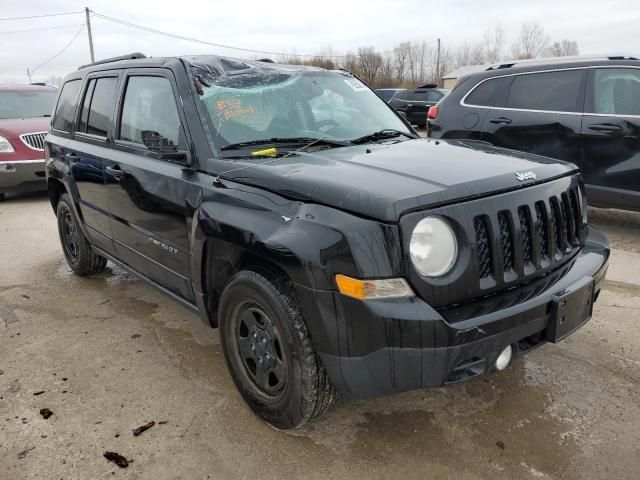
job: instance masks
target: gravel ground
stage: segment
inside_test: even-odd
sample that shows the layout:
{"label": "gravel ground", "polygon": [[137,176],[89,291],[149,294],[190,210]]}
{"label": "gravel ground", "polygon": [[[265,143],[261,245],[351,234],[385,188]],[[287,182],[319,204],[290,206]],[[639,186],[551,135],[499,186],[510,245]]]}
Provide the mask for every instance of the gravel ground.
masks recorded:
{"label": "gravel ground", "polygon": [[[111,478],[148,479],[388,478],[525,479],[640,479],[640,214],[608,210],[591,210],[591,221],[609,234],[613,249],[610,271],[591,322],[568,340],[558,345],[546,345],[504,370],[456,387],[415,392],[368,401],[343,401],[317,423],[292,433],[279,433],[261,422],[245,407],[225,368],[217,332],[205,327],[195,316],[136,278],[114,267],[93,279],[73,276],[62,257],[53,214],[45,195],[11,197],[0,205],[0,441],[0,479],[96,479]],[[122,470],[102,456],[112,450],[134,462]],[[156,425],[136,437],[131,431],[151,421]],[[54,413],[47,419],[39,412],[46,407]]]}

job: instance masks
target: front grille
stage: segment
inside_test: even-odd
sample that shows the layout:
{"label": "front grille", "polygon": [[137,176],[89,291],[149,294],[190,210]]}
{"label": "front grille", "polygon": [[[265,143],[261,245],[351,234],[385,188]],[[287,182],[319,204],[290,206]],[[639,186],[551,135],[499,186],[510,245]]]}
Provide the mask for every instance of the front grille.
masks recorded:
{"label": "front grille", "polygon": [[20,135],[22,142],[30,148],[40,151],[44,151],[44,139],[48,132],[36,132]]}
{"label": "front grille", "polygon": [[539,252],[542,259],[549,259],[549,236],[548,227],[549,221],[547,211],[544,202],[539,201],[535,203],[536,217],[536,226],[535,226]]}
{"label": "front grille", "polygon": [[[546,268],[554,260],[559,260],[571,254],[580,243],[581,214],[578,207],[580,193],[577,187],[573,186],[568,190],[528,205],[522,205],[510,210],[499,210],[495,218],[488,215],[482,215],[474,217],[474,225],[476,240],[476,254],[480,279],[493,275],[498,276],[516,273],[519,278],[532,273],[526,270]],[[489,232],[494,221],[496,225],[496,245],[492,248]],[[492,265],[498,265],[500,270],[492,272]]]}
{"label": "front grille", "polygon": [[[528,285],[545,278],[541,288],[546,288],[557,279],[556,273],[565,270],[579,251],[588,230],[582,216],[582,189],[579,175],[572,175],[458,203],[447,204],[424,211],[411,212],[400,218],[402,231],[411,232],[419,221],[427,215],[439,216],[448,220],[459,236],[459,253],[455,268],[448,274],[438,279],[426,278],[413,269],[409,270],[410,281],[417,294],[435,308],[447,310],[477,303],[478,299],[496,298],[493,308],[500,309],[512,302],[501,295],[506,292],[514,292],[515,302],[524,301],[520,295]],[[405,250],[409,251],[409,244],[404,242]]]}
{"label": "front grille", "polygon": [[513,268],[514,262],[513,239],[511,226],[509,225],[508,212],[506,211],[500,211],[498,216],[500,235],[501,250],[503,258],[503,268],[505,272],[511,271]]}
{"label": "front grille", "polygon": [[477,251],[479,262],[480,278],[485,278],[490,276],[492,271],[491,268],[491,246],[486,217],[482,216],[474,218],[474,225],[476,236]]}
{"label": "front grille", "polygon": [[520,231],[523,253],[523,260],[525,264],[530,264],[533,262],[532,241],[530,227],[530,222],[529,211],[527,207],[523,206],[518,208],[518,214],[520,226]]}

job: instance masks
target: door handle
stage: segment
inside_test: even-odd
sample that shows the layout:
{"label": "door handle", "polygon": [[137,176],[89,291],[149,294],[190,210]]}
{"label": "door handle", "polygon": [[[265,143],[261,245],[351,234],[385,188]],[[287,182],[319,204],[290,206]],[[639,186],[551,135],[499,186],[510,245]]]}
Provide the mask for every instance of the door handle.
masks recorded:
{"label": "door handle", "polygon": [[69,161],[71,163],[76,163],[80,160],[78,156],[75,154],[71,153],[67,153],[66,155],[65,153],[65,159]]}
{"label": "door handle", "polygon": [[115,165],[113,166],[109,166],[105,167],[105,171],[118,180],[124,175],[124,172],[119,165]]}
{"label": "door handle", "polygon": [[508,118],[504,117],[499,117],[490,120],[490,123],[495,124],[511,124],[512,122],[512,120]]}
{"label": "door handle", "polygon": [[618,125],[607,123],[604,123],[600,124],[594,124],[589,126],[590,130],[606,132],[614,132],[622,130],[622,127]]}

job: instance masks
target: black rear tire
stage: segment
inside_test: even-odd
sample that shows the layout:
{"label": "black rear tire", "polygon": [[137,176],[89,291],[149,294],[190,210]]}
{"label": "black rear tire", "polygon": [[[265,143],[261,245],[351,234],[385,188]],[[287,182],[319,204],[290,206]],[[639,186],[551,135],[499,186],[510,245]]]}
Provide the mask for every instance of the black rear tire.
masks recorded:
{"label": "black rear tire", "polygon": [[56,212],[59,234],[61,243],[66,260],[73,272],[80,276],[84,276],[101,272],[105,270],[107,262],[105,258],[94,252],[81,229],[77,218],[72,207],[72,201],[68,194],[63,194],[60,198],[58,203]]}
{"label": "black rear tire", "polygon": [[[336,392],[312,344],[292,283],[282,275],[268,270],[257,269],[241,271],[232,277],[221,296],[219,313],[221,341],[227,364],[235,384],[245,401],[255,414],[274,427],[280,429],[290,429],[299,427],[325,413],[336,400]],[[253,343],[252,333],[258,334]]]}
{"label": "black rear tire", "polygon": [[5,199],[5,193],[0,193],[0,202],[4,201]]}

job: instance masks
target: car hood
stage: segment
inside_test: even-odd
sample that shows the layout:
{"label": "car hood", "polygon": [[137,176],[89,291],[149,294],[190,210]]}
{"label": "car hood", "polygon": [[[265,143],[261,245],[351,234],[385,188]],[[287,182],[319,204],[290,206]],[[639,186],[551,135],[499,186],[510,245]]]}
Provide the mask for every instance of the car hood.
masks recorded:
{"label": "car hood", "polygon": [[0,135],[6,136],[7,135],[14,137],[27,133],[41,132],[45,132],[49,130],[51,118],[49,117],[35,117],[33,118],[20,118],[0,119]]}
{"label": "car hood", "polygon": [[[397,221],[404,212],[428,208],[508,190],[523,188],[577,171],[575,165],[539,156],[494,147],[484,142],[453,140],[416,139],[394,143],[365,145],[322,150],[311,153],[300,153],[283,159],[252,160],[249,168],[235,164],[222,177],[265,188],[302,201],[313,201],[388,222]],[[515,173],[526,173],[525,178],[519,180]]]}

